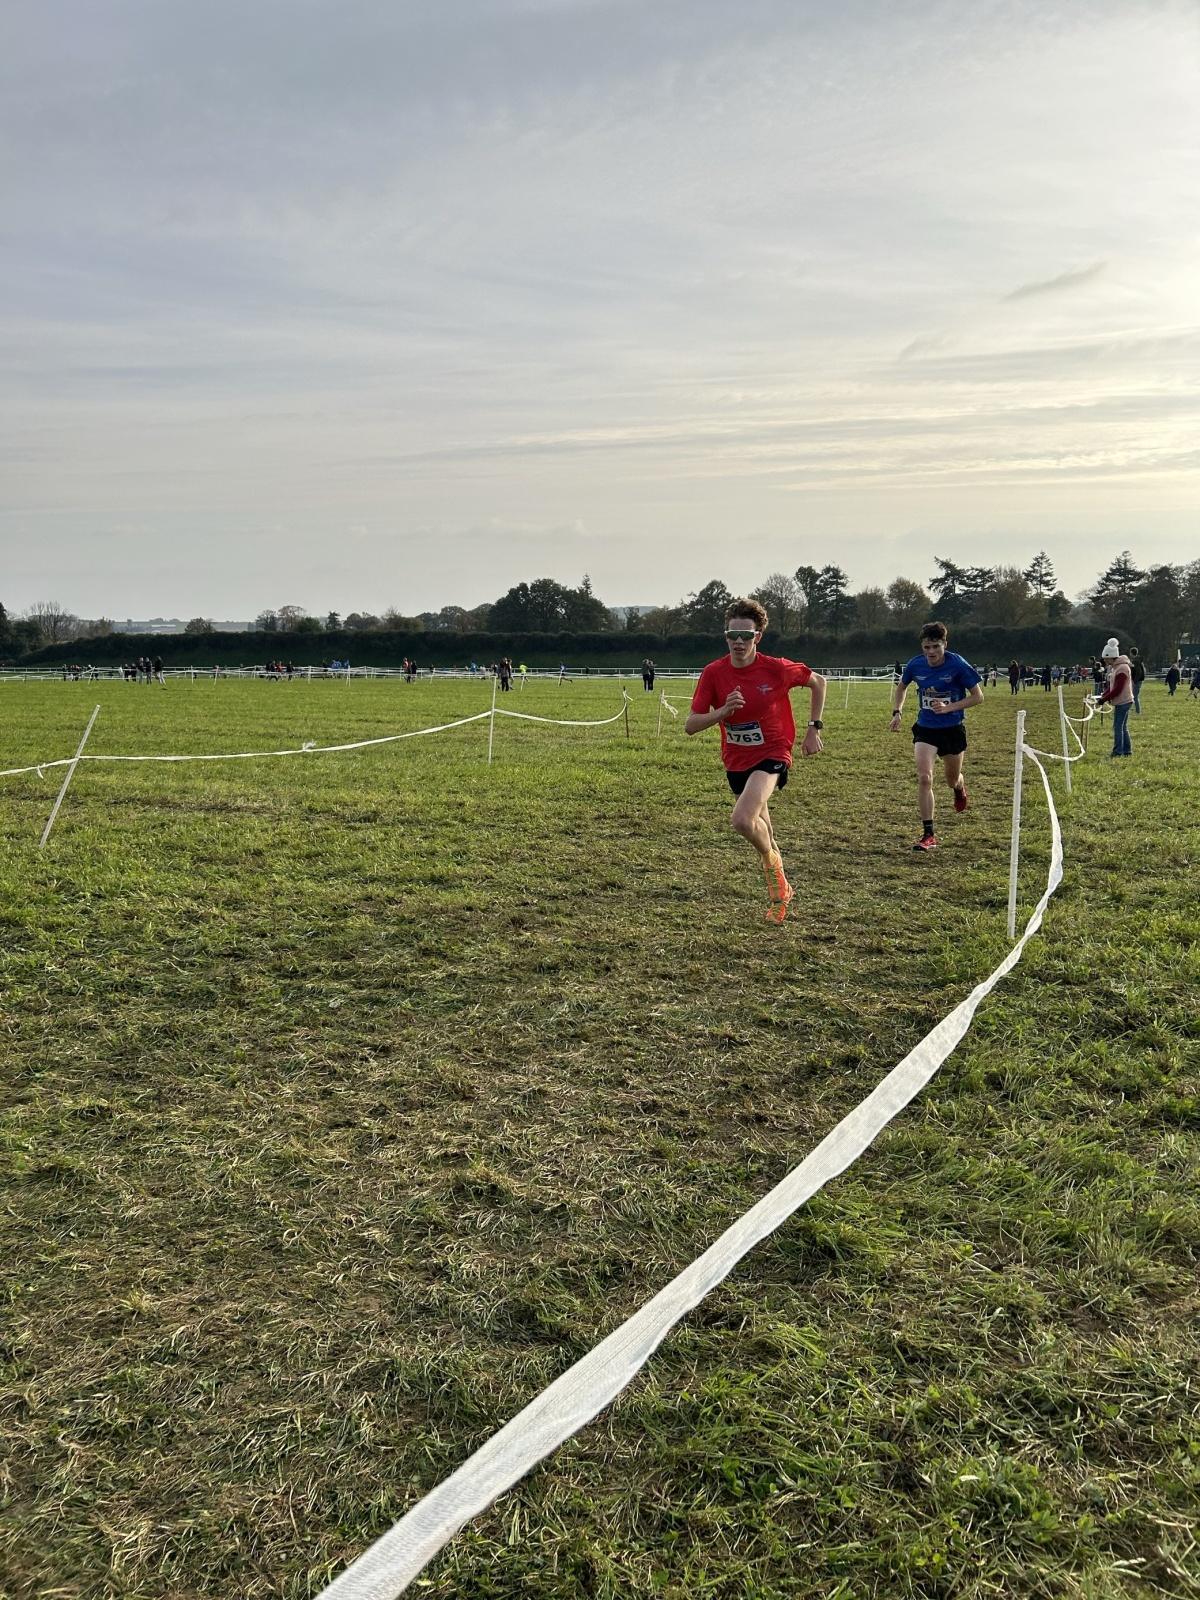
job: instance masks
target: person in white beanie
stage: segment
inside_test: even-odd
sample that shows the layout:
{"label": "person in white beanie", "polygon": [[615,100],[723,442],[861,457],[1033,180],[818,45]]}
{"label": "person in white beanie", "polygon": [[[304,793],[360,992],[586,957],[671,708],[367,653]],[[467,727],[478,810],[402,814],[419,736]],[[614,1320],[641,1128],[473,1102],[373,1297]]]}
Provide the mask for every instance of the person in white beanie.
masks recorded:
{"label": "person in white beanie", "polygon": [[1110,704],[1114,715],[1113,729],[1114,741],[1112,757],[1131,756],[1132,752],[1128,729],[1129,714],[1134,700],[1131,663],[1129,657],[1121,653],[1117,638],[1109,638],[1100,656],[1108,668],[1107,685],[1097,699],[1097,704]]}

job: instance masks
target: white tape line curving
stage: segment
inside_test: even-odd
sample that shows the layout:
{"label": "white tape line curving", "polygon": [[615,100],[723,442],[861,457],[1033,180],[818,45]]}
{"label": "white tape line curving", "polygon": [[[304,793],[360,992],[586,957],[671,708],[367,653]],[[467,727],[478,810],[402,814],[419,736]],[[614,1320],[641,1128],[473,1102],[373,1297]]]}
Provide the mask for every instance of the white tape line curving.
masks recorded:
{"label": "white tape line curving", "polygon": [[[148,762],[171,763],[206,762],[248,759],[261,759],[351,751],[439,733],[490,717],[489,709],[449,723],[366,740],[319,747],[310,741],[300,747],[275,750],[206,754],[161,754],[139,755],[93,754],[79,758],[86,762]],[[0,771],[0,777],[22,774],[68,764],[75,758],[64,758],[30,766]]]}
{"label": "white tape line curving", "polygon": [[1084,718],[1076,719],[1066,716],[1065,723],[1079,748],[1076,754],[1070,755],[1047,752],[1025,744],[1024,748],[1031,754],[1054,761],[1072,763],[1081,759],[1086,755],[1086,747],[1076,729],[1083,726],[1090,721],[1095,713],[1095,709],[1090,703]]}
{"label": "white tape line curving", "polygon": [[[0,778],[36,772],[41,773],[51,768],[68,765],[77,760],[92,762],[144,762],[177,763],[227,761],[246,759],[261,759],[352,751],[447,731],[493,716],[492,708],[445,724],[366,740],[322,746],[308,742],[297,748],[204,754],[158,754],[138,755],[94,754],[43,762],[11,769],[0,770]],[[558,726],[581,727],[605,726],[616,721],[625,713],[625,700],[621,709],[611,717],[594,721],[571,721],[533,716],[497,708],[493,714]]]}
{"label": "white tape line curving", "polygon": [[628,1384],[675,1325],[730,1273],[741,1259],[833,1178],[845,1171],[930,1080],[963,1037],[982,1001],[1015,965],[1040,925],[1049,900],[1062,880],[1062,837],[1048,778],[1036,755],[1026,747],[1042,778],[1052,827],[1051,861],[1046,886],[1019,940],[998,967],[946,1016],[795,1169],[657,1295],[539,1395],[451,1475],[429,1493],[320,1594],[330,1600],[394,1600],[465,1523],[483,1511],[549,1453],[598,1414]]}
{"label": "white tape line curving", "polygon": [[592,721],[556,719],[515,712],[500,708],[496,710],[495,715],[556,726],[573,727],[596,727],[608,725],[620,719],[625,713],[624,701],[621,709],[611,717]]}

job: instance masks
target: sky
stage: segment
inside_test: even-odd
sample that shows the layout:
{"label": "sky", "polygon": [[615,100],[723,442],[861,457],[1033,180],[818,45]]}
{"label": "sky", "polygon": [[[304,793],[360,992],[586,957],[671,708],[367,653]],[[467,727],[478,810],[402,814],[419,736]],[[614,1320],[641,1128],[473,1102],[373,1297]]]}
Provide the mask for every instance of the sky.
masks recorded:
{"label": "sky", "polygon": [[1073,596],[1126,547],[1142,565],[1200,558],[1200,9],[1189,3],[909,0],[226,0],[13,0],[0,67],[0,271],[0,599],[11,612],[50,598],[81,615],[245,618],[286,603],[315,612],[475,606],[540,575],[592,586],[609,605],[672,603],[716,577],[738,592],[799,565],[840,564],[854,589],[934,573],[934,559],[1023,566],[1042,549]]}

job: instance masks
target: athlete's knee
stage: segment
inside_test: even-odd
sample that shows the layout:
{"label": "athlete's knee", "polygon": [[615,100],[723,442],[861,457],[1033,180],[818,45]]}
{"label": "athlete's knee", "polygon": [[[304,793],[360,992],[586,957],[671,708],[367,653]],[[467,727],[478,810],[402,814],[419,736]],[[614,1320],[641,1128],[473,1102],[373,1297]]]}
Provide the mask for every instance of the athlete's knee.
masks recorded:
{"label": "athlete's knee", "polygon": [[730,823],[734,831],[743,837],[751,837],[755,834],[758,818],[757,808],[743,805],[739,802],[734,808],[731,814]]}

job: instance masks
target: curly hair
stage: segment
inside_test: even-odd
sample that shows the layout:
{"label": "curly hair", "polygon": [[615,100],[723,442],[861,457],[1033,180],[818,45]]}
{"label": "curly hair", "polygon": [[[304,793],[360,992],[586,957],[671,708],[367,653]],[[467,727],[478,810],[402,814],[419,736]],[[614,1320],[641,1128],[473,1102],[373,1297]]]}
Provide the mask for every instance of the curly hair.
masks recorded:
{"label": "curly hair", "polygon": [[727,609],[725,615],[726,624],[736,619],[746,619],[753,620],[758,631],[765,631],[769,620],[767,611],[759,602],[746,598],[737,598]]}

